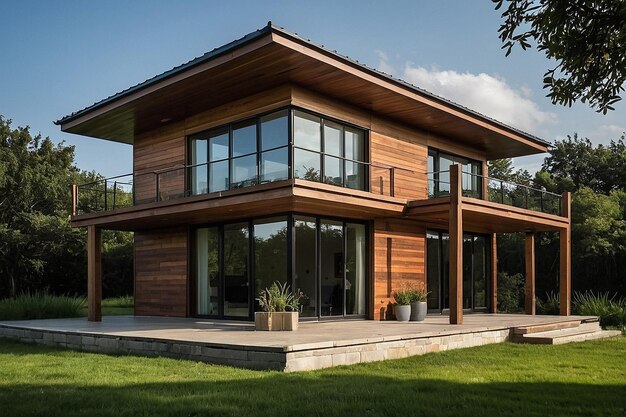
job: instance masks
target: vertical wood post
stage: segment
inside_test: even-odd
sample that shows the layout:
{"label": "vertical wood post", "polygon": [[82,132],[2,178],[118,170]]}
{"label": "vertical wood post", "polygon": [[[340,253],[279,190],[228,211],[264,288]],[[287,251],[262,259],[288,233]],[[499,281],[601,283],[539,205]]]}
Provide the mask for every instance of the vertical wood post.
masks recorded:
{"label": "vertical wood post", "polygon": [[450,202],[449,225],[449,241],[450,249],[449,263],[450,267],[449,274],[449,290],[450,324],[463,324],[463,227],[462,208],[462,185],[461,170],[459,165],[455,164],[450,166]]}
{"label": "vertical wood post", "polygon": [[525,244],[525,313],[529,315],[535,315],[536,311],[535,284],[535,238],[534,233],[526,233]]}
{"label": "vertical wood post", "polygon": [[495,232],[491,236],[491,269],[490,273],[491,283],[490,281],[491,299],[490,301],[491,305],[491,313],[497,313],[497,283],[498,269],[497,246],[497,236]]}
{"label": "vertical wood post", "polygon": [[91,225],[88,228],[87,250],[88,252],[88,321],[101,321],[102,278],[101,249],[101,230],[95,226]]}
{"label": "vertical wood post", "polygon": [[76,215],[77,213],[78,193],[78,188],[76,184],[72,184],[71,189],[72,206],[71,211],[72,209],[72,215]]}
{"label": "vertical wood post", "polygon": [[571,195],[568,191],[562,194],[562,216],[568,218],[568,223],[567,228],[560,230],[559,234],[560,236],[560,289],[559,293],[560,299],[560,315],[567,316],[571,314],[570,310],[571,298]]}

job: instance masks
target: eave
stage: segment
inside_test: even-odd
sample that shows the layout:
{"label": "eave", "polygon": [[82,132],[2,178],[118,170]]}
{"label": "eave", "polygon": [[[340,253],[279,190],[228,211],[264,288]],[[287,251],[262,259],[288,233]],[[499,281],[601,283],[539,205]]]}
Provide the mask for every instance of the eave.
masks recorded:
{"label": "eave", "polygon": [[489,160],[547,152],[547,142],[367,67],[270,24],[262,29],[181,66],[57,121],[62,131],[132,144],[135,135],[158,127],[162,124],[181,120],[220,105],[284,84],[299,85],[334,99],[419,129],[437,134],[484,152]]}

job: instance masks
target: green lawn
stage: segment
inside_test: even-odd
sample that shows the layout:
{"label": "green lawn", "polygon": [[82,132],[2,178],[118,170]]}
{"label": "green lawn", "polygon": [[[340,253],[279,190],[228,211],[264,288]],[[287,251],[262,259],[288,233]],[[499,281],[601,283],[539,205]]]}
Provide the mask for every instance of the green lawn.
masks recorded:
{"label": "green lawn", "polygon": [[558,346],[543,346],[503,344],[439,353],[399,360],[344,367],[306,373],[288,374],[244,370],[172,359],[90,354],[0,340],[0,415],[7,416],[57,415],[62,416],[153,416],[160,415],[193,416],[205,415],[246,417],[251,416],[450,416],[624,416],[626,412],[626,337]]}

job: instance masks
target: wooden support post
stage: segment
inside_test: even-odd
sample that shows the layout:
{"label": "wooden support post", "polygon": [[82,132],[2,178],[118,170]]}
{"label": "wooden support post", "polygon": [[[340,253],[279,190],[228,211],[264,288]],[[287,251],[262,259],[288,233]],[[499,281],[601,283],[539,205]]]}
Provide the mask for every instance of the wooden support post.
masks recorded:
{"label": "wooden support post", "polygon": [[535,284],[535,242],[534,233],[526,233],[525,244],[525,313],[529,315],[535,315],[536,311]]}
{"label": "wooden support post", "polygon": [[486,161],[482,163],[482,196],[481,196],[483,200],[489,200],[488,189],[488,165]]}
{"label": "wooden support post", "polygon": [[71,188],[72,206],[71,210],[72,215],[77,215],[78,192],[78,188],[76,184],[72,184]]}
{"label": "wooden support post", "polygon": [[88,228],[87,250],[88,252],[88,321],[101,321],[102,278],[101,249],[101,230],[95,226],[91,225]]}
{"label": "wooden support post", "polygon": [[559,233],[560,237],[560,289],[559,293],[560,299],[560,315],[567,316],[571,314],[570,310],[571,300],[571,195],[568,191],[562,194],[562,216],[568,218],[568,224],[565,229],[561,229]]}
{"label": "wooden support post", "polygon": [[462,205],[462,185],[461,170],[459,165],[455,164],[450,166],[450,202],[449,225],[449,249],[450,253],[449,260],[449,290],[450,324],[463,324],[463,230]]}
{"label": "wooden support post", "polygon": [[498,269],[497,246],[497,236],[495,232],[491,236],[491,269],[490,273],[491,283],[490,281],[491,299],[490,301],[491,305],[491,313],[497,313],[497,283]]}

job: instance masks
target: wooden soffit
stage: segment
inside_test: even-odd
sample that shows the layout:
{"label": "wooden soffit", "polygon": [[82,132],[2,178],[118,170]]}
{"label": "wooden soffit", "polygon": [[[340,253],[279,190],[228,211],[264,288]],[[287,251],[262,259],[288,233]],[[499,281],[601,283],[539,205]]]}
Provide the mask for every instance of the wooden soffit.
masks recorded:
{"label": "wooden soffit", "polygon": [[505,125],[371,69],[273,26],[246,42],[234,46],[224,53],[179,72],[175,71],[163,79],[137,86],[57,122],[63,131],[88,136],[132,144],[134,136],[167,123],[178,121],[229,102],[285,84],[299,85],[334,99],[357,106],[378,116],[387,118],[437,134],[484,152],[489,160],[547,152],[547,143],[530,135]]}

